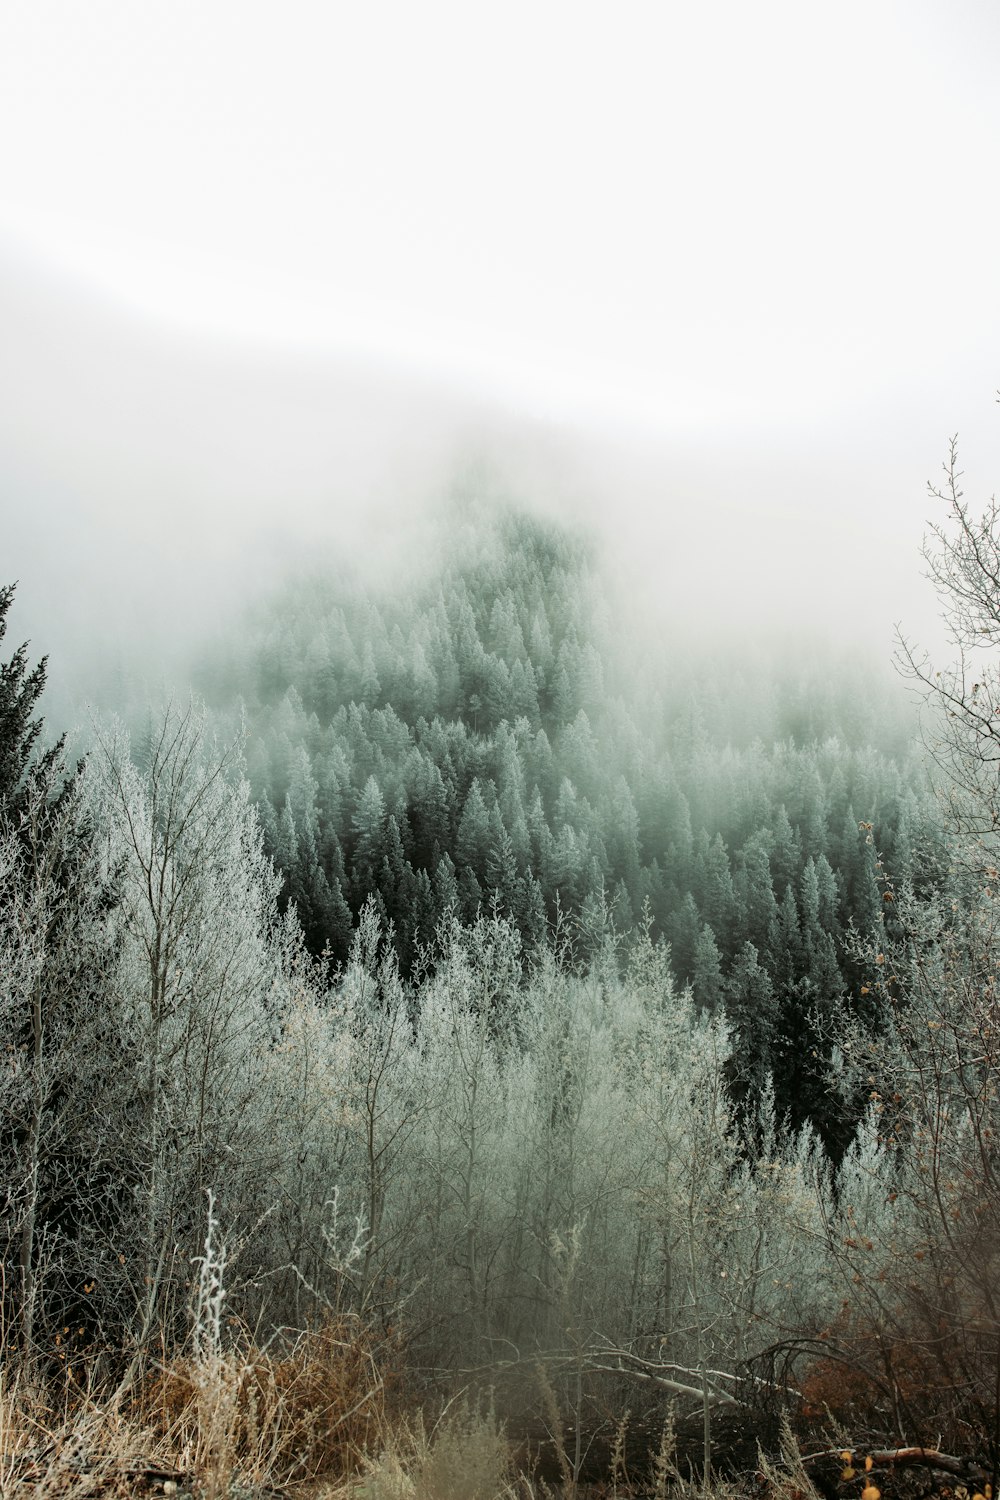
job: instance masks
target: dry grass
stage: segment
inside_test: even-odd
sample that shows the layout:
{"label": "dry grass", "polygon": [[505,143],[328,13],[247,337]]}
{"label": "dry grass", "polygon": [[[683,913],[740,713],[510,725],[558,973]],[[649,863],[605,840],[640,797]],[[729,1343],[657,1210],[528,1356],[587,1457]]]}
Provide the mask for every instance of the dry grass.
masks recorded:
{"label": "dry grass", "polygon": [[177,1358],[161,1369],[140,1392],[137,1402],[142,1419],[159,1434],[183,1471],[199,1477],[207,1500],[225,1493],[233,1478],[249,1484],[283,1485],[323,1474],[349,1474],[384,1431],[384,1383],[371,1348],[360,1326],[346,1319],[332,1321],[316,1332],[300,1334],[291,1347],[279,1353],[254,1349],[225,1352],[205,1359]]}
{"label": "dry grass", "polygon": [[103,1407],[81,1389],[68,1387],[61,1403],[39,1383],[0,1365],[0,1493],[4,1498],[24,1494],[42,1500],[71,1495],[75,1497],[124,1495],[134,1493],[131,1476],[139,1459],[155,1452],[152,1436],[138,1425]]}
{"label": "dry grass", "polygon": [[[126,1406],[65,1380],[60,1397],[0,1363],[0,1497],[51,1500],[174,1494],[177,1500],[245,1500],[276,1492],[307,1500],[557,1500],[645,1496],[666,1500],[708,1500],[701,1485],[682,1479],[675,1465],[673,1426],[668,1416],[659,1448],[645,1473],[628,1475],[624,1468],[625,1420],[620,1425],[607,1481],[598,1487],[579,1485],[564,1463],[561,1483],[551,1485],[515,1471],[514,1449],[489,1404],[455,1401],[432,1425],[421,1412],[392,1419],[386,1414],[384,1380],[363,1329],[344,1318],[298,1338],[281,1352],[255,1349],[169,1360],[136,1389]],[[787,1430],[782,1465],[759,1464],[758,1491],[769,1500],[818,1500]],[[738,1500],[738,1490],[714,1482],[712,1500]]]}
{"label": "dry grass", "polygon": [[207,1355],[200,1360],[183,1355],[168,1361],[134,1389],[126,1404],[94,1392],[73,1381],[64,1381],[61,1402],[39,1382],[0,1371],[0,1497],[24,1493],[35,1497],[134,1494],[136,1477],[150,1470],[202,1500],[218,1500],[235,1492],[287,1485],[323,1476],[345,1481],[385,1436],[384,1384],[371,1347],[360,1326],[344,1318],[301,1336],[281,1351],[250,1348]]}
{"label": "dry grass", "polygon": [[515,1483],[510,1447],[490,1408],[479,1408],[463,1403],[448,1410],[429,1433],[419,1412],[413,1421],[397,1425],[378,1458],[368,1461],[363,1479],[353,1490],[354,1500],[513,1500],[526,1492]]}

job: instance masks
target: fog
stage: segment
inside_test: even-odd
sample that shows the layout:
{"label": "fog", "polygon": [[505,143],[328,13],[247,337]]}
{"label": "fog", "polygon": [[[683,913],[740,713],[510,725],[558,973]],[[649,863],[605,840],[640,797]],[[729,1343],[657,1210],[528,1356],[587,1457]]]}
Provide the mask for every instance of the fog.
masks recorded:
{"label": "fog", "polygon": [[958,431],[969,499],[987,498],[1000,470],[1000,424],[994,400],[1000,293],[995,272],[998,25],[992,6],[842,5],[835,18],[792,4],[631,7],[615,21],[553,1],[496,18],[436,0],[417,16],[392,1],[350,12],[301,1],[277,17],[222,1],[147,11],[105,0],[82,11],[58,1],[13,9],[0,24],[0,156],[0,464],[4,576],[18,577],[20,627],[52,655],[52,687],[80,699],[119,652],[163,672],[291,567],[335,557],[404,575],[435,556],[442,497],[476,487],[588,527],[638,617],[629,630],[782,649],[811,635],[889,659],[894,623],[933,643],[936,604],[920,577],[919,543],[932,510],[925,491]]}
{"label": "fog", "polygon": [[3,575],[19,581],[16,629],[50,655],[50,708],[75,716],[116,670],[139,671],[151,685],[180,672],[197,642],[238,621],[244,608],[292,569],[346,561],[406,586],[407,570],[429,565],[440,542],[443,504],[458,486],[557,517],[594,535],[609,576],[635,611],[629,630],[713,644],[724,654],[753,640],[776,651],[814,637],[888,661],[895,621],[923,640],[936,640],[934,597],[921,577],[920,542],[933,511],[926,480],[938,473],[952,430],[961,430],[969,496],[985,495],[1000,466],[1000,432],[986,379],[973,391],[963,382],[932,412],[935,390],[792,425],[701,430],[686,439],[619,425],[547,420],[478,389],[374,361],[349,361],[258,342],[200,338],[133,311],[37,260],[7,254],[0,263],[0,387],[0,480],[3,492]]}

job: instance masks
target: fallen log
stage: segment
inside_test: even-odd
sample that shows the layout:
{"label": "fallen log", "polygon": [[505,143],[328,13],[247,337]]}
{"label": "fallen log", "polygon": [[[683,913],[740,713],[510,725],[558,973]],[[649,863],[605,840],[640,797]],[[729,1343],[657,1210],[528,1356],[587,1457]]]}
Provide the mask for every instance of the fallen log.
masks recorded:
{"label": "fallen log", "polygon": [[927,1467],[952,1476],[981,1480],[985,1483],[989,1481],[989,1471],[972,1459],[944,1453],[939,1450],[917,1446],[909,1446],[890,1449],[826,1449],[816,1453],[803,1456],[801,1461],[804,1468],[823,1462],[849,1462],[843,1455],[848,1454],[851,1467],[858,1465],[863,1469],[868,1469],[868,1459],[872,1473],[879,1468],[910,1465]]}

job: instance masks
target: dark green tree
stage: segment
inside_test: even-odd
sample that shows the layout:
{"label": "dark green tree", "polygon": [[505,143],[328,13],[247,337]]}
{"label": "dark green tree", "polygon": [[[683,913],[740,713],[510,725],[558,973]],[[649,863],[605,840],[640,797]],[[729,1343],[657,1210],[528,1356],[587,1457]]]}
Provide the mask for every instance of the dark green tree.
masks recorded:
{"label": "dark green tree", "polygon": [[469,870],[478,880],[486,876],[486,866],[490,848],[490,817],[478,777],[473,781],[466,799],[458,829],[456,844],[457,867],[461,876],[462,870]]}
{"label": "dark green tree", "polygon": [[[22,643],[8,660],[0,664],[0,812],[13,821],[23,805],[29,774],[42,777],[58,763],[63,747],[63,740],[40,755],[36,754],[44,720],[33,717],[46,681],[47,658],[43,657],[33,666],[28,666],[28,643]],[[4,641],[7,629],[7,617],[17,585],[0,586],[0,645]]]}
{"label": "dark green tree", "polygon": [[[66,765],[62,740],[40,752],[43,721],[34,714],[45,684],[46,659],[29,668],[26,644],[0,665],[0,939],[4,970],[0,991],[0,1049],[7,1060],[5,1087],[0,1088],[0,1257],[7,1269],[2,1292],[6,1327],[19,1335],[22,1352],[33,1357],[38,1322],[80,1316],[80,1247],[112,1232],[116,1198],[134,1190],[118,1130],[121,1069],[133,1060],[134,1040],[117,1022],[103,989],[113,950],[106,923],[114,900],[113,880],[101,866],[95,829],[83,798],[82,766]],[[0,588],[0,641],[4,637],[14,586]]]}
{"label": "dark green tree", "polygon": [[357,803],[353,818],[354,848],[352,881],[359,907],[375,889],[385,850],[386,811],[384,798],[375,775],[369,775]]}
{"label": "dark green tree", "polygon": [[723,997],[723,983],[719,950],[711,926],[703,924],[695,948],[692,987],[696,1002],[714,1016],[720,1008]]}
{"label": "dark green tree", "polygon": [[777,1019],[774,989],[767,973],[760,965],[758,951],[752,943],[746,942],[738,952],[725,985],[724,996],[726,1015],[733,1032],[733,1047],[731,1067],[731,1084],[733,1095],[741,1109],[750,1112],[760,1097],[772,1073],[774,1044],[777,1028]]}

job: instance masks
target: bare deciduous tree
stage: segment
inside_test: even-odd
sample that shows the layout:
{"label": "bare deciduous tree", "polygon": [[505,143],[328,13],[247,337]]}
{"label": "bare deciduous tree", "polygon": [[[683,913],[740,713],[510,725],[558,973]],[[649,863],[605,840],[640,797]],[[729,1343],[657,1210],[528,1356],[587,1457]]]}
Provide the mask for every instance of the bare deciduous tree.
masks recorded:
{"label": "bare deciduous tree", "polygon": [[281,1151],[268,1110],[265,1067],[287,995],[286,941],[276,904],[278,882],[263,852],[257,817],[245,782],[239,779],[238,746],[216,746],[208,735],[203,710],[191,705],[165,711],[137,762],[121,727],[98,734],[93,791],[108,867],[117,871],[119,957],[116,974],[117,1003],[129,1018],[136,1051],[135,1076],[128,1082],[138,1102],[130,1151],[142,1184],[137,1205],[136,1243],[127,1248],[139,1316],[136,1339],[140,1352],[161,1322],[169,1322],[171,1302],[200,1241],[202,1208],[208,1189],[216,1189],[230,1225],[250,1223],[266,1207],[271,1171]]}
{"label": "bare deciduous tree", "polygon": [[1000,827],[1000,505],[993,496],[978,516],[960,488],[963,475],[958,466],[957,438],[952,439],[941,485],[929,484],[930,496],[947,508],[947,520],[933,524],[922,549],[929,575],[939,596],[943,622],[956,655],[953,663],[937,669],[926,654],[900,633],[897,637],[897,661],[903,675],[923,692],[931,712],[924,739],[935,761],[945,775],[948,804],[957,831],[994,843]]}

